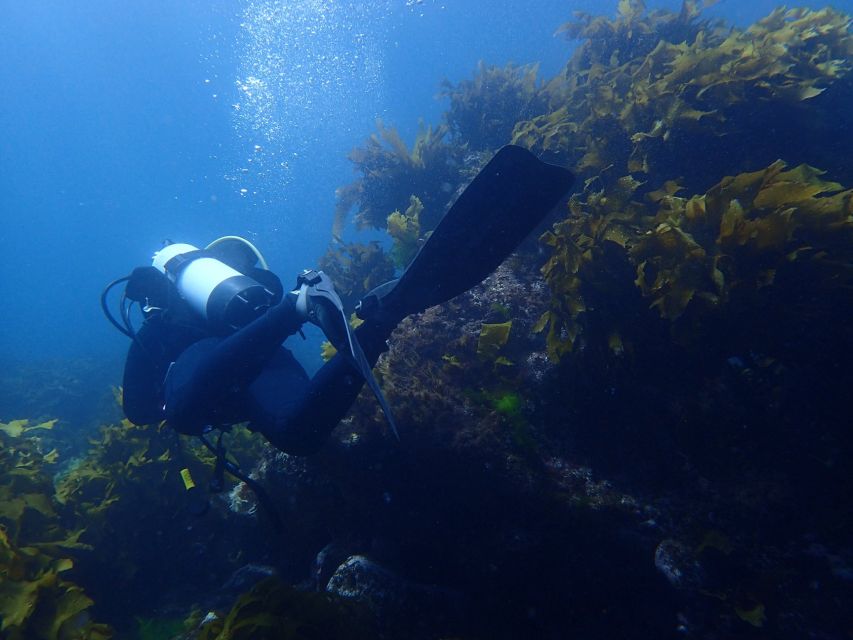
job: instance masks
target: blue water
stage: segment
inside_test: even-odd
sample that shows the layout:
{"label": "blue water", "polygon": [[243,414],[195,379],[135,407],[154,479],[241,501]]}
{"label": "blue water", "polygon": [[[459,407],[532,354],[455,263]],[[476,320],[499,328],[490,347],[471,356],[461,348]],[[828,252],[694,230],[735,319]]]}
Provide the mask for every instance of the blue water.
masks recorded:
{"label": "blue water", "polygon": [[[4,3],[0,31],[0,214],[0,266],[3,307],[0,362],[6,372],[16,362],[89,355],[101,358],[117,375],[126,340],[103,319],[97,300],[105,283],[148,261],[165,238],[202,245],[223,234],[239,234],[254,240],[285,283],[302,268],[315,265],[330,239],[335,189],[353,179],[345,154],[373,131],[376,118],[395,126],[411,141],[420,119],[437,124],[444,104],[435,98],[442,78],[456,82],[471,75],[480,59],[491,64],[539,62],[543,78],[553,75],[567,59],[573,45],[552,33],[576,11],[614,12],[617,1],[387,0],[369,3],[310,0],[121,3],[91,0],[84,2]],[[744,25],[769,12],[777,3],[770,0],[728,1],[713,7],[708,13]],[[834,5],[851,12],[853,3],[846,0]],[[673,0],[649,6],[680,6]],[[800,2],[817,8],[824,2]]]}

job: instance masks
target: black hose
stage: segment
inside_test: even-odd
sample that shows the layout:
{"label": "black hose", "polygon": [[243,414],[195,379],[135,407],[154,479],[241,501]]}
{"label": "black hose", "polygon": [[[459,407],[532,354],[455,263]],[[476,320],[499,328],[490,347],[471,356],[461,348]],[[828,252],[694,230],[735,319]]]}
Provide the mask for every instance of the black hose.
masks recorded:
{"label": "black hose", "polygon": [[276,531],[280,533],[283,529],[283,524],[273,505],[272,501],[266,491],[259,483],[248,476],[234,463],[228,460],[225,456],[225,450],[221,443],[221,437],[220,435],[219,446],[215,446],[211,443],[201,434],[199,438],[206,448],[212,452],[216,458],[218,468],[227,472],[247,485],[257,497],[259,503],[267,513]]}
{"label": "black hose", "polygon": [[[102,311],[113,326],[123,334],[132,339],[135,339],[135,334],[125,326],[122,326],[115,318],[110,311],[107,302],[107,296],[112,288],[121,283],[129,281],[130,276],[126,276],[113,281],[107,285],[101,295],[101,303]],[[124,300],[124,295],[122,301],[122,319],[124,320],[126,315],[123,304]]]}

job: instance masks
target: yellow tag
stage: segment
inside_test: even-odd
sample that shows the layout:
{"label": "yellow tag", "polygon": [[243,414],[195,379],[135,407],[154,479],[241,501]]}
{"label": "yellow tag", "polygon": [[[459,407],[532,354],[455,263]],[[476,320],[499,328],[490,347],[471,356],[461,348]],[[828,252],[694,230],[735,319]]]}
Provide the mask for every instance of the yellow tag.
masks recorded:
{"label": "yellow tag", "polygon": [[189,469],[185,468],[180,471],[181,477],[184,483],[186,491],[195,487],[195,484],[191,476]]}

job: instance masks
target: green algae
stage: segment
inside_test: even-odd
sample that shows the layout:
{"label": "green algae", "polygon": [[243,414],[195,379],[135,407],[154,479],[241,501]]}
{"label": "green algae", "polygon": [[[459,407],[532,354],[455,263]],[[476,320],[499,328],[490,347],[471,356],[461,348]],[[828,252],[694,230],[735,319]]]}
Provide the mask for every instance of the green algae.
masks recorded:
{"label": "green algae", "polygon": [[521,399],[518,394],[511,392],[507,392],[497,396],[494,400],[493,407],[499,412],[506,415],[518,415],[521,407]]}

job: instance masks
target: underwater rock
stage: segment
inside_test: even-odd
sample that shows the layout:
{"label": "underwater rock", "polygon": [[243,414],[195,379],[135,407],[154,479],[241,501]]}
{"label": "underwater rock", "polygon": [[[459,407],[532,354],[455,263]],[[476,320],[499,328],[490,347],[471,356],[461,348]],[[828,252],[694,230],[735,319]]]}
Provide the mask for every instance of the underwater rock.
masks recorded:
{"label": "underwater rock", "polygon": [[342,597],[366,603],[375,611],[386,633],[404,632],[409,637],[419,637],[418,627],[429,621],[429,627],[434,630],[443,626],[457,624],[463,612],[463,600],[460,594],[447,589],[415,583],[407,580],[363,555],[356,555],[350,557],[337,568],[326,585],[326,591]]}
{"label": "underwater rock", "polygon": [[696,559],[692,550],[682,543],[672,539],[662,541],[655,550],[654,561],[655,567],[661,572],[671,585],[677,589],[697,589],[701,587],[704,578],[702,567]]}
{"label": "underwater rock", "polygon": [[[848,423],[853,339],[847,320],[853,316],[853,202],[850,151],[853,40],[849,17],[834,10],[779,9],[747,31],[702,19],[699,0],[684,0],[681,12],[647,11],[642,0],[621,0],[616,18],[581,15],[561,31],[582,42],[561,74],[542,87],[533,68],[482,66],[474,79],[445,89],[452,103],[444,126],[422,129],[410,149],[395,130],[383,126],[351,156],[357,180],[339,190],[335,236],[353,211],[360,226],[393,229],[399,248],[392,256],[378,243],[336,243],[322,261],[348,307],[402,266],[463,186],[508,135],[542,157],[572,165],[587,182],[535,255],[527,247],[471,292],[402,322],[375,370],[401,427],[400,443],[387,432],[373,396],[364,393],[321,453],[307,461],[242,441],[230,450],[257,463],[252,474],[267,487],[285,526],[274,532],[244,485],[229,487],[203,522],[188,517],[180,477],[184,456],[166,431],[114,422],[95,437],[90,453],[52,480],[57,453],[13,423],[0,430],[0,513],[4,607],[38,598],[35,609],[3,609],[2,634],[34,624],[74,634],[88,613],[92,600],[114,617],[169,600],[188,606],[187,585],[226,585],[227,596],[255,582],[227,615],[213,616],[202,638],[378,637],[331,593],[366,602],[380,612],[386,637],[666,638],[674,631],[696,638],[842,638],[850,634],[851,554],[849,547],[851,434]],[[25,386],[36,416],[48,412],[62,378],[41,392],[37,383],[9,385],[7,397]],[[210,455],[188,447],[187,465],[198,479],[209,475]],[[264,578],[270,566],[289,581],[329,590],[305,594]],[[458,586],[461,595],[430,584]],[[45,609],[61,613],[43,621]]]}
{"label": "underwater rock", "polygon": [[402,595],[406,588],[403,580],[391,572],[364,556],[355,555],[348,558],[338,566],[326,585],[326,591],[345,597],[369,601],[372,605],[380,608],[394,602],[402,601]]}
{"label": "underwater rock", "polygon": [[228,492],[223,495],[223,499],[227,505],[228,510],[232,513],[244,516],[254,516],[257,512],[259,503],[256,495],[246,483],[241,481],[234,485]]}
{"label": "underwater rock", "polygon": [[337,640],[366,640],[376,638],[375,624],[366,608],[354,602],[326,594],[300,591],[289,586],[274,578],[268,578],[259,582],[238,598],[228,613],[223,616],[207,614],[202,625],[191,637],[200,640]]}
{"label": "underwater rock", "polygon": [[255,564],[247,564],[236,570],[223,585],[221,590],[227,592],[231,592],[235,595],[248,590],[262,580],[276,575],[276,571],[274,567]]}
{"label": "underwater rock", "polygon": [[311,574],[309,582],[312,589],[320,591],[325,590],[331,577],[341,565],[351,554],[347,547],[336,542],[330,542],[319,551],[316,556],[312,565]]}

